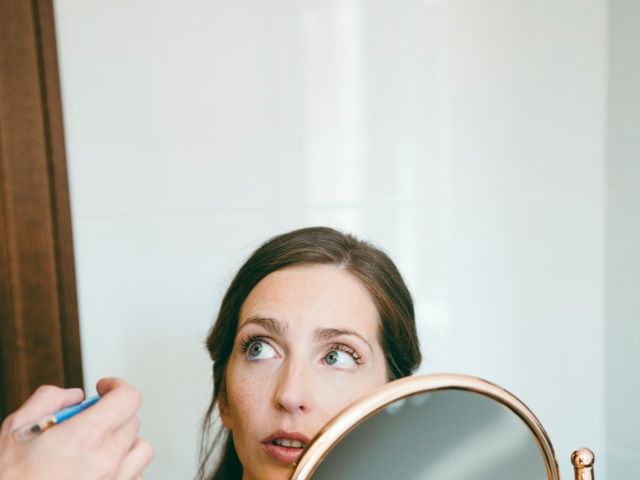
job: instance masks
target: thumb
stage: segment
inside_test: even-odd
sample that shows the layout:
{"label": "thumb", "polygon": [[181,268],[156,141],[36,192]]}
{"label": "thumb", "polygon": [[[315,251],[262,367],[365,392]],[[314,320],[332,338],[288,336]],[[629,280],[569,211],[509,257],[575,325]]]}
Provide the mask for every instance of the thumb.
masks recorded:
{"label": "thumb", "polygon": [[12,430],[28,423],[32,421],[36,421],[43,417],[63,408],[82,401],[84,397],[83,389],[77,388],[66,389],[47,385],[38,388],[22,406],[8,417],[3,424],[3,430],[7,429]]}

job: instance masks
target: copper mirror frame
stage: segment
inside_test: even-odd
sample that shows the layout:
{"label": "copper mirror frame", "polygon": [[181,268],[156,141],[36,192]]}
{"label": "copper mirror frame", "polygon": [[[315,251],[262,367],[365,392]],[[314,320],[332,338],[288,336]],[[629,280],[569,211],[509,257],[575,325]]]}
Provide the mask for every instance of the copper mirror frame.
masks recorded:
{"label": "copper mirror frame", "polygon": [[[407,377],[391,382],[377,389],[339,414],[323,428],[309,445],[295,467],[289,480],[310,480],[320,464],[329,453],[344,437],[367,419],[396,401],[409,396],[444,390],[461,390],[481,395],[496,401],[510,409],[524,422],[535,439],[545,464],[548,480],[560,480],[558,465],[551,442],[541,423],[523,402],[504,389],[488,381],[472,376],[457,374],[432,374]],[[575,480],[593,480],[593,454],[589,449],[583,448],[573,452],[571,459],[575,474]]]}

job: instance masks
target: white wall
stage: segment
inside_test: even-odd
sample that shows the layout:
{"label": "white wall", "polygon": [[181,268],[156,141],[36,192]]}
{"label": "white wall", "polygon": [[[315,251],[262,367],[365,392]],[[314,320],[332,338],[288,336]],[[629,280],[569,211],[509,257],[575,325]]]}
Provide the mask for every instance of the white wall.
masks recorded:
{"label": "white wall", "polygon": [[606,439],[609,455],[607,475],[611,479],[623,478],[636,471],[640,458],[640,415],[637,410],[640,403],[640,376],[634,368],[640,364],[640,257],[638,250],[640,243],[640,91],[640,58],[637,53],[640,42],[640,3],[632,0],[612,0],[610,17],[609,106],[607,222],[607,300],[606,305],[607,325],[606,348],[607,367],[606,372]]}
{"label": "white wall", "polygon": [[[195,470],[196,428],[210,396],[210,365],[202,343],[224,289],[242,260],[268,236],[305,225],[326,224],[354,232],[387,249],[405,275],[415,297],[424,355],[423,372],[452,371],[481,375],[509,389],[525,401],[545,424],[556,448],[564,477],[571,477],[568,457],[573,449],[587,445],[596,451],[601,479],[607,462],[607,421],[616,422],[611,396],[605,397],[607,355],[622,337],[608,337],[606,255],[611,204],[607,202],[607,148],[608,4],[606,0],[517,1],[373,0],[188,2],[59,0],[55,2],[72,199],[85,374],[88,385],[104,375],[122,375],[144,392],[143,434],[155,444],[158,456],[147,477],[155,479],[189,478]],[[632,375],[624,355],[615,364]]]}

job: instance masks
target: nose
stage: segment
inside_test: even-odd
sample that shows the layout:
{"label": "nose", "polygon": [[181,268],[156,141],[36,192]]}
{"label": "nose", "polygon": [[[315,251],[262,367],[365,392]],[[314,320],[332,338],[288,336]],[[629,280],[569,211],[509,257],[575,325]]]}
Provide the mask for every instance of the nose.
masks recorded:
{"label": "nose", "polygon": [[291,362],[288,362],[283,365],[274,394],[274,403],[277,409],[292,414],[304,413],[309,411],[312,400],[310,393],[310,386],[311,378],[301,365],[297,365]]}

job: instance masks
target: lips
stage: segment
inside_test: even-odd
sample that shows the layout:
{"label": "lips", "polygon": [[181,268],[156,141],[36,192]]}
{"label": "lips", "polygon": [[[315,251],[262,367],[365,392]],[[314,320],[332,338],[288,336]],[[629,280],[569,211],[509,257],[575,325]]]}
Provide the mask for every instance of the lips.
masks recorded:
{"label": "lips", "polygon": [[296,432],[288,432],[280,430],[274,433],[261,441],[264,447],[266,453],[279,462],[291,464],[296,462],[309,442],[309,438],[303,434]]}

